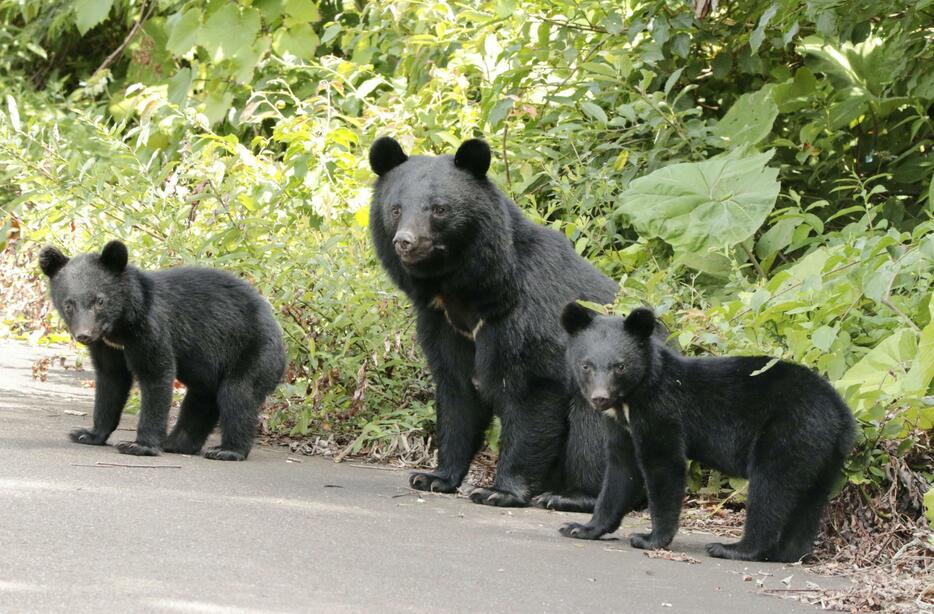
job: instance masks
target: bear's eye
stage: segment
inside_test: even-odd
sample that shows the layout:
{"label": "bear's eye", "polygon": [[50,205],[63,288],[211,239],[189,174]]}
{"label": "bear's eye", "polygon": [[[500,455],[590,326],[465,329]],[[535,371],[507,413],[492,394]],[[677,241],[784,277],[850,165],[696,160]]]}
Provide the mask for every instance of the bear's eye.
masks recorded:
{"label": "bear's eye", "polygon": [[64,305],[64,310],[66,314],[66,315],[70,315],[72,313],[73,309],[73,305],[69,302]]}
{"label": "bear's eye", "polygon": [[581,371],[585,373],[586,373],[590,372],[592,368],[590,364],[588,363],[582,363],[580,366]]}
{"label": "bear's eye", "polygon": [[103,298],[102,296],[97,298],[96,304],[98,307],[102,307],[104,305],[105,301],[104,296]]}
{"label": "bear's eye", "polygon": [[398,218],[401,214],[401,206],[397,205],[395,205],[391,207],[390,212],[393,218]]}
{"label": "bear's eye", "polygon": [[626,369],[625,364],[621,363],[616,363],[613,368],[616,374],[622,374],[624,373]]}
{"label": "bear's eye", "polygon": [[444,216],[447,212],[447,207],[443,205],[433,205],[431,209],[433,215],[438,216]]}

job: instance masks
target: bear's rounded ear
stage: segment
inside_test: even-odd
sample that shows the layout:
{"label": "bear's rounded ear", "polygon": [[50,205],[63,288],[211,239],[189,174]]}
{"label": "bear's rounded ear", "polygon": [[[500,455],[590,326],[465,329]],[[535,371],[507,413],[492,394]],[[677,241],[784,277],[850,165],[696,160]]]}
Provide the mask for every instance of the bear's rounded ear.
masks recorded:
{"label": "bear's rounded ear", "polygon": [[128,259],[128,252],[126,246],[118,240],[114,240],[107,243],[101,252],[100,261],[104,267],[116,273],[120,273],[124,271],[127,265]]}
{"label": "bear's rounded ear", "polygon": [[50,278],[54,276],[60,269],[66,265],[69,260],[61,251],[54,247],[50,246],[46,246],[39,252],[38,260],[40,267],[44,274]]}
{"label": "bear's rounded ear", "polygon": [[378,176],[382,176],[408,160],[408,156],[404,152],[399,143],[394,139],[388,136],[384,136],[377,139],[371,146],[369,152],[369,162],[372,170]]}
{"label": "bear's rounded ear", "polygon": [[655,316],[651,309],[641,307],[632,311],[626,318],[624,322],[624,327],[626,331],[637,336],[644,337],[648,337],[654,332],[655,326]]}
{"label": "bear's rounded ear", "polygon": [[585,307],[576,302],[571,302],[564,307],[561,316],[561,323],[564,329],[571,335],[575,334],[589,326],[597,314],[592,310]]}
{"label": "bear's rounded ear", "polygon": [[478,178],[484,178],[488,171],[491,161],[491,153],[489,145],[484,141],[480,139],[470,139],[461,144],[454,156],[454,162],[455,166],[461,169],[466,170]]}

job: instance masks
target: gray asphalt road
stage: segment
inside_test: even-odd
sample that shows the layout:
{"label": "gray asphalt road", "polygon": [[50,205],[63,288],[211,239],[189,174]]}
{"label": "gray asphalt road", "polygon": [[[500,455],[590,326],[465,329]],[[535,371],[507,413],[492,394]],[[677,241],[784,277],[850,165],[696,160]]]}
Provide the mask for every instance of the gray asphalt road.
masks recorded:
{"label": "gray asphalt road", "polygon": [[[38,356],[62,352],[0,343],[0,612],[310,612],[415,611],[438,612],[654,612],[777,613],[814,611],[810,606],[761,594],[745,574],[764,579],[768,588],[803,588],[808,581],[824,586],[845,580],[812,577],[799,567],[718,561],[702,555],[708,535],[679,535],[672,547],[698,558],[699,565],[649,558],[623,541],[580,542],[559,537],[556,527],[577,515],[529,509],[509,510],[483,507],[453,496],[421,495],[406,488],[406,472],[380,466],[361,467],[310,457],[293,464],[283,449],[257,448],[246,463],[226,463],[172,455],[145,460],[118,454],[113,448],[73,445],[64,436],[71,427],[90,424],[90,416],[65,415],[64,410],[92,411],[91,391],[79,384],[94,374],[51,368],[47,383],[31,379],[31,365]],[[98,467],[99,462],[181,466],[177,468]],[[126,415],[121,428],[131,429],[136,419]],[[628,520],[618,535],[626,536],[635,526]],[[122,430],[114,438],[132,439],[132,430]],[[780,581],[793,575],[789,586]]]}

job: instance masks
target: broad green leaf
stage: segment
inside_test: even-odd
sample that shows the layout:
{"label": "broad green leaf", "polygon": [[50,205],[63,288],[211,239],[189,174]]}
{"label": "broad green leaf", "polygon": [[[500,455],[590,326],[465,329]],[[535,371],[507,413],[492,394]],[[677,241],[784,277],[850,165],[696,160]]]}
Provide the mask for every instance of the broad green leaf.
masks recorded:
{"label": "broad green leaf", "polygon": [[253,76],[255,68],[270,46],[270,38],[267,36],[262,36],[250,47],[245,47],[238,51],[232,59],[233,75],[236,80],[240,83],[249,84]]}
{"label": "broad green leaf", "polygon": [[901,383],[917,353],[917,338],[914,332],[907,328],[902,328],[887,337],[848,370],[834,385],[842,392],[855,385],[857,392],[855,398],[858,408],[862,405],[859,401],[860,396],[871,391],[878,391],[895,396],[901,392]]}
{"label": "broad green leaf", "polygon": [[834,341],[836,340],[837,332],[836,328],[824,325],[817,329],[811,336],[812,344],[823,352],[828,352]]}
{"label": "broad green leaf", "polygon": [[205,20],[204,25],[199,29],[198,40],[215,62],[234,57],[243,48],[252,47],[256,41],[260,28],[260,14],[256,9],[250,8],[240,9],[236,3],[225,3]]}
{"label": "broad green leaf", "polygon": [[301,59],[309,60],[313,58],[318,45],[318,37],[311,25],[297,25],[291,28],[277,31],[273,40],[273,49],[279,56],[291,55]]}
{"label": "broad green leaf", "polygon": [[801,222],[800,218],[793,217],[779,220],[768,229],[758,240],[755,247],[755,253],[759,258],[764,259],[775,254],[791,244],[794,231]]}
{"label": "broad green leaf", "polygon": [[735,102],[714,129],[713,134],[723,139],[726,146],[734,147],[746,144],[755,145],[766,137],[771,131],[772,126],[778,114],[778,108],[772,96],[773,86],[768,85],[755,92],[744,94]]}
{"label": "broad green leaf", "polygon": [[914,360],[904,381],[904,389],[906,393],[921,396],[926,394],[934,376],[934,294],[932,294],[929,304],[930,321],[921,332],[916,355]]}
{"label": "broad green leaf", "polygon": [[197,43],[202,16],[201,10],[193,7],[182,13],[176,13],[168,17],[166,21],[166,28],[169,33],[166,49],[176,56],[184,55]]}
{"label": "broad green leaf", "polygon": [[188,100],[193,78],[192,70],[188,67],[183,67],[177,71],[175,75],[168,81],[167,95],[169,102],[183,107]]}
{"label": "broad green leaf", "polygon": [[796,72],[794,78],[773,86],[772,91],[773,99],[781,113],[790,113],[810,106],[813,101],[812,97],[818,86],[817,80],[809,69],[801,66]]}
{"label": "broad green leaf", "polygon": [[106,19],[113,5],[113,0],[75,0],[74,5],[75,19],[75,23],[79,32],[82,36]]}
{"label": "broad green leaf", "polygon": [[291,26],[305,24],[309,24],[318,21],[320,17],[317,6],[310,0],[286,0],[283,7],[284,13],[289,17],[286,21],[286,26]]}
{"label": "broad green leaf", "polygon": [[207,90],[204,102],[204,114],[212,125],[222,120],[225,116],[233,100],[233,93],[227,90],[224,83],[215,83]]}
{"label": "broad green leaf", "polygon": [[769,22],[775,15],[778,9],[777,4],[773,3],[763,14],[760,18],[757,26],[750,35],[749,41],[752,52],[756,53],[761,45],[765,37],[765,29]]}
{"label": "broad green leaf", "polygon": [[884,85],[891,82],[894,75],[898,74],[901,66],[905,61],[904,52],[899,48],[900,39],[884,40],[877,36],[870,36],[858,44],[847,43],[832,45],[818,35],[805,38],[798,47],[799,53],[817,58],[817,69],[873,95],[879,95],[883,90]]}
{"label": "broad green leaf", "polygon": [[590,117],[595,120],[605,124],[608,120],[607,115],[601,107],[589,101],[585,101],[581,103],[582,110]]}
{"label": "broad green leaf", "polygon": [[691,259],[711,256],[713,250],[728,249],[749,238],[762,224],[774,206],[780,187],[777,170],[767,166],[773,151],[745,157],[740,150],[701,162],[673,164],[634,181],[620,197],[622,203],[619,212],[626,216],[641,235],[647,238],[658,237],[671,245],[684,264],[694,267]]}

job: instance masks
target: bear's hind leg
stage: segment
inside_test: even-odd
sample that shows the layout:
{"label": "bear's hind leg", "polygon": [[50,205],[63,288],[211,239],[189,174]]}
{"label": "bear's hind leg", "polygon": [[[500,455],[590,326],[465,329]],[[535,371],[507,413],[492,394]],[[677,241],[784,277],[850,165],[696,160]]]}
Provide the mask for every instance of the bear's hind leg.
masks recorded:
{"label": "bear's hind leg", "polygon": [[205,452],[205,457],[214,460],[241,461],[246,459],[251,449],[255,436],[258,412],[265,395],[257,395],[256,391],[250,383],[242,380],[228,380],[221,384],[217,397],[221,430],[221,445],[208,448]]}
{"label": "bear's hind leg", "polygon": [[181,405],[178,421],[168,436],[163,448],[165,452],[194,455],[199,454],[207,438],[219,421],[219,411],[216,400],[212,395],[200,393],[189,389]]}
{"label": "bear's hind leg", "polygon": [[803,494],[783,529],[780,541],[769,555],[769,560],[788,562],[797,562],[810,554],[818,532],[823,509],[829,499],[833,485],[843,463],[843,457],[834,457],[826,464],[825,468],[817,478],[813,487]]}
{"label": "bear's hind leg", "polygon": [[[706,546],[707,553],[713,557],[740,560],[759,561],[772,560],[769,555],[774,553],[774,549],[778,543],[783,529],[791,516],[793,509],[801,495],[782,481],[782,469],[768,467],[759,470],[750,477],[747,505],[747,518],[742,539],[738,542],[733,544],[711,543]],[[794,471],[793,467],[784,471]]]}

